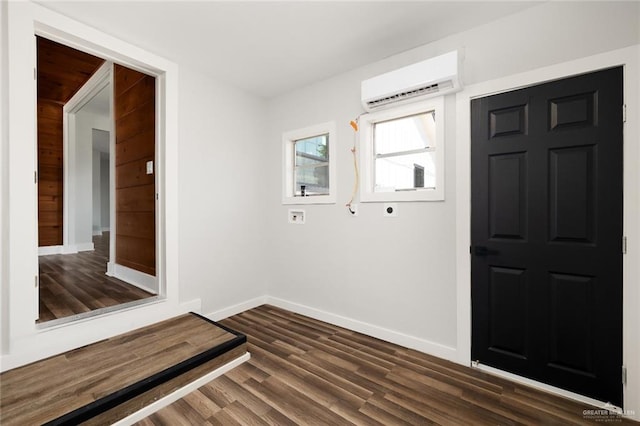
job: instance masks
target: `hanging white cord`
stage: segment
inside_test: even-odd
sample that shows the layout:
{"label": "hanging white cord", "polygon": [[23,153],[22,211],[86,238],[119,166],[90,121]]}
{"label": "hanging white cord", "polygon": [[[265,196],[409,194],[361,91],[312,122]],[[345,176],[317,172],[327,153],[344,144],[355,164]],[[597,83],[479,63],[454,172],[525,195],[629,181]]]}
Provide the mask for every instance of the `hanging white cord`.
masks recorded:
{"label": "hanging white cord", "polygon": [[349,210],[350,214],[355,214],[355,212],[351,207],[357,193],[358,188],[359,184],[359,173],[357,161],[356,148],[356,144],[358,128],[358,118],[349,122],[354,131],[354,142],[351,151],[353,155],[354,167],[354,173],[355,177],[354,182],[354,186],[351,198],[346,205]]}

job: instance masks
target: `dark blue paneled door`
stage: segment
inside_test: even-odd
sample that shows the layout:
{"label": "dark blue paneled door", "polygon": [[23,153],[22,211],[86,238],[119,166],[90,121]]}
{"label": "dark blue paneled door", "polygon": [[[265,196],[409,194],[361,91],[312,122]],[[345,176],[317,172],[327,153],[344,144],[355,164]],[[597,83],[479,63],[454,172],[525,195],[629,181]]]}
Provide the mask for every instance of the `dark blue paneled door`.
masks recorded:
{"label": "dark blue paneled door", "polygon": [[485,364],[600,400],[622,406],[622,299],[623,117],[623,69],[619,67],[472,100],[472,358]]}

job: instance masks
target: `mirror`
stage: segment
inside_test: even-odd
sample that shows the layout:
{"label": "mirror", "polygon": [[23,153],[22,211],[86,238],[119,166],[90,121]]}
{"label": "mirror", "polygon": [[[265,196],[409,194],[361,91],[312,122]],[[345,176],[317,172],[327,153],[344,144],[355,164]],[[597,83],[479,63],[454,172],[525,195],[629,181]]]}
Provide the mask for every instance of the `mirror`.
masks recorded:
{"label": "mirror", "polygon": [[[154,78],[43,38],[38,36],[38,142],[39,316],[37,323],[48,326],[96,315],[154,300],[160,294],[155,273],[155,170],[148,171],[148,163],[153,169],[155,150],[155,93]],[[153,116],[148,120],[149,110]]]}

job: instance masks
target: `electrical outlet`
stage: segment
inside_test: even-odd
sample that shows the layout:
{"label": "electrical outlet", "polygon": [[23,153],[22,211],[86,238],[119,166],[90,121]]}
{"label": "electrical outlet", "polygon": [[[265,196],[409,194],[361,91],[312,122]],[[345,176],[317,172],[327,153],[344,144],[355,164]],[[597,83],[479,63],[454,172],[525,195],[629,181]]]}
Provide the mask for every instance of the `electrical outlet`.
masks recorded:
{"label": "electrical outlet", "polygon": [[292,224],[301,224],[301,225],[305,224],[305,211],[303,210],[295,209],[289,209],[288,212],[288,222]]}
{"label": "electrical outlet", "polygon": [[385,203],[383,207],[383,217],[397,217],[397,204],[395,203]]}
{"label": "electrical outlet", "polygon": [[358,204],[357,204],[353,203],[355,204],[350,204],[348,207],[348,214],[351,216],[358,216]]}

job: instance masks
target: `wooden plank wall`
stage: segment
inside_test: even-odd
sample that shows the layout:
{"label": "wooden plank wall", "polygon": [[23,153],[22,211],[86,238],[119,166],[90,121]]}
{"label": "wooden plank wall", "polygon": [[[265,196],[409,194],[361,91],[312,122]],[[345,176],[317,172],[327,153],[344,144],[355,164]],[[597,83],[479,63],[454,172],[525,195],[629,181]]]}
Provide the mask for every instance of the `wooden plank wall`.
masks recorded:
{"label": "wooden plank wall", "polygon": [[38,178],[38,226],[39,246],[62,245],[63,241],[63,119],[63,106],[54,101],[38,98],[37,102]]}
{"label": "wooden plank wall", "polygon": [[37,133],[38,155],[38,216],[39,246],[63,245],[63,107],[88,80],[102,64],[105,60],[37,36]]}
{"label": "wooden plank wall", "polygon": [[[155,276],[156,270],[155,233],[155,78],[116,64],[115,68],[114,101],[116,129],[116,263]],[[154,169],[152,174],[146,174],[146,165],[147,161],[154,161]]]}

